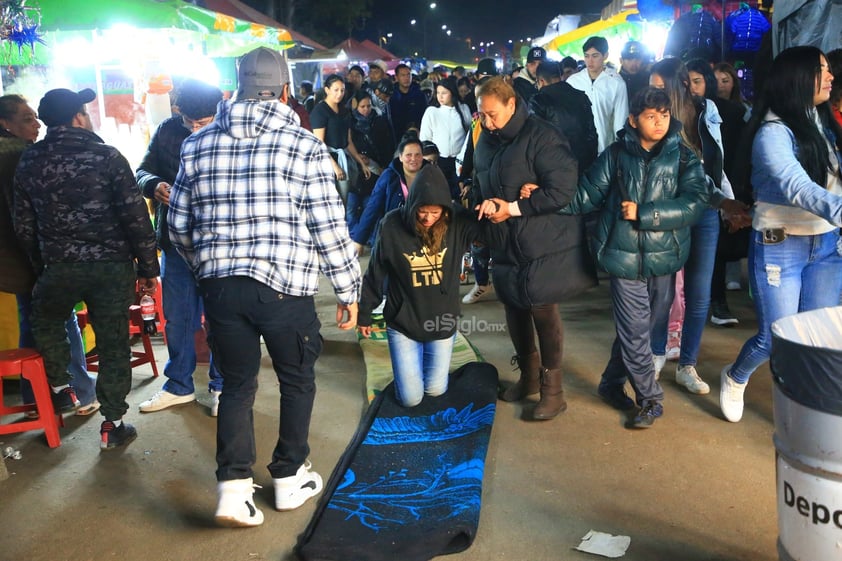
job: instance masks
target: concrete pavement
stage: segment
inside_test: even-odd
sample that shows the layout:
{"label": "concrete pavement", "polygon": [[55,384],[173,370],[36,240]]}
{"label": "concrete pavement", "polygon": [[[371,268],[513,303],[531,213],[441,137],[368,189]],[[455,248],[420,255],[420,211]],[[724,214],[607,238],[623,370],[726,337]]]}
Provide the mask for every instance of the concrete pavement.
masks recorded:
{"label": "concrete pavement", "polygon": [[[737,425],[722,420],[718,405],[720,367],[734,359],[742,343],[754,333],[753,311],[746,292],[729,293],[731,306],[742,322],[733,329],[706,327],[698,371],[712,387],[709,396],[691,395],[674,383],[675,363],[668,363],[661,376],[665,389],[665,415],[648,431],[630,431],[622,427],[625,417],[600,401],[595,390],[614,335],[606,283],[561,308],[565,331],[565,383],[568,411],[552,421],[538,423],[521,420],[530,405],[499,403],[486,465],[481,520],[475,544],[465,552],[451,557],[454,561],[504,560],[555,561],[599,559],[573,549],[590,529],[632,537],[626,561],[774,561],[777,540],[771,381],[768,366],[761,367],[748,386],[745,418]],[[239,530],[215,528],[215,420],[207,415],[206,366],[196,374],[199,402],[149,414],[137,413],[137,405],[159,389],[164,379],[153,379],[148,365],[134,369],[128,421],[136,425],[140,437],[124,451],[99,454],[98,430],[101,417],[67,417],[60,449],[49,450],[42,434],[34,432],[0,437],[3,444],[21,450],[22,460],[6,460],[11,477],[0,483],[0,559],[36,561],[168,560],[245,561],[295,559],[291,549],[312,515],[314,503],[287,514],[273,511],[271,479],[266,469],[277,429],[278,388],[268,356],[264,353],[255,413],[258,452],[256,501],[267,517],[262,527]],[[354,334],[336,329],[334,299],[324,281],[318,303],[326,345],[317,366],[318,391],[311,429],[311,461],[326,479],[350,439],[365,408],[364,365]],[[512,350],[498,302],[484,302],[464,307],[463,328],[488,361],[497,366],[504,381],[517,378],[510,365]],[[159,339],[154,346],[160,369],[165,364],[166,350]]]}

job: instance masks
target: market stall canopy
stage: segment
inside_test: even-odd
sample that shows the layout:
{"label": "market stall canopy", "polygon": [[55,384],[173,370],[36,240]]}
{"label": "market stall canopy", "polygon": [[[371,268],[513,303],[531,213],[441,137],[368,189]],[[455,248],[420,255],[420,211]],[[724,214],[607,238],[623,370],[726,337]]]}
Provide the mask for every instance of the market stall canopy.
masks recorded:
{"label": "market stall canopy", "polygon": [[582,58],[582,47],[589,37],[597,35],[604,37],[611,43],[616,39],[622,43],[629,40],[640,40],[643,33],[643,28],[639,22],[629,21],[629,16],[634,16],[639,13],[636,9],[621,12],[607,19],[597,21],[556,37],[550,40],[542,46],[546,49],[556,51],[562,55]]}
{"label": "market stall canopy", "polygon": [[774,9],[772,19],[773,44],[774,54],[794,45],[811,45],[819,48],[826,53],[839,47],[839,38],[842,31],[842,10],[838,1],[834,0],[777,0],[774,4]]}
{"label": "market stall canopy", "polygon": [[[162,47],[186,44],[203,55],[213,57],[230,57],[239,56],[260,45],[283,50],[294,45],[289,31],[239,19],[178,0],[39,0],[40,22],[39,31],[42,35],[44,46],[38,43],[20,48],[8,41],[3,59],[6,64],[46,64],[50,59],[51,53],[61,42],[79,37],[87,37],[115,33],[121,34],[124,40],[145,44],[152,40]],[[110,53],[93,50],[99,57]]]}
{"label": "market stall canopy", "polygon": [[[637,0],[612,0],[611,3],[604,7],[601,12],[601,19],[607,19],[625,11],[639,8]],[[668,4],[671,2],[665,2],[661,1],[662,4]]]}
{"label": "market stall canopy", "polygon": [[270,17],[238,0],[204,0],[204,5],[209,9],[219,13],[227,14],[236,18],[265,25],[271,27],[287,29],[295,42],[318,51],[326,51],[327,47],[316,41],[288,27],[284,26]]}
{"label": "market stall canopy", "polygon": [[385,61],[390,70],[394,68],[399,62],[399,58],[395,55],[368,40],[360,42],[352,38],[348,38],[332,48],[337,49],[342,49],[347,55],[350,62],[367,62],[379,59]]}

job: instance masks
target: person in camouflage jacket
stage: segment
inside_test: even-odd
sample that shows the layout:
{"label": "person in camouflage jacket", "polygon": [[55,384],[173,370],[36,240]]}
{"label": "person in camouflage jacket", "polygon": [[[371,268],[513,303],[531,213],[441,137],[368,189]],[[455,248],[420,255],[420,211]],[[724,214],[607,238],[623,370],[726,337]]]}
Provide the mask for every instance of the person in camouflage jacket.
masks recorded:
{"label": "person in camouflage jacket", "polygon": [[100,365],[96,395],[102,404],[101,448],[106,450],[127,444],[136,438],[136,430],[121,419],[129,407],[125,399],[131,386],[129,331],[129,306],[133,303],[136,280],[144,293],[154,293],[159,273],[154,234],[148,212],[127,160],[115,148],[108,146],[93,132],[86,104],[94,100],[95,93],[88,89],[77,92],[57,88],[46,93],[39,104],[39,118],[49,127],[46,136],[22,154],[14,179],[14,218],[15,230],[38,276],[33,293],[32,326],[37,348],[42,355],[56,407],[64,410],[69,403],[78,405],[66,368],[71,356],[63,324],[76,303],[82,299],[86,302],[97,337]]}

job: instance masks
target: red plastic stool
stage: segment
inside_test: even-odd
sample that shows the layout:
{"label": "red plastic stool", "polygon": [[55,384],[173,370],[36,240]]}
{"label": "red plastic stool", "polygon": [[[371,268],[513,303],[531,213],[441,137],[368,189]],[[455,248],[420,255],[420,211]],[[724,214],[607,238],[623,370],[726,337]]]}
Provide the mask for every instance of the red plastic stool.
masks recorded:
{"label": "red plastic stool", "polygon": [[[132,368],[145,364],[150,364],[153,372],[153,378],[159,375],[150,336],[144,332],[144,322],[141,313],[141,308],[137,305],[133,305],[129,307],[130,313],[129,331],[130,335],[140,335],[144,351],[132,351],[132,356],[130,364]],[[87,368],[89,371],[98,372],[99,366],[99,356],[96,354],[90,354],[86,356]],[[77,318],[80,316],[77,311]]]}
{"label": "red plastic stool", "polygon": [[0,382],[0,416],[31,411],[37,411],[39,419],[4,424],[0,424],[0,435],[10,434],[32,430],[43,429],[49,446],[53,448],[60,446],[59,426],[64,426],[63,417],[55,412],[52,402],[50,389],[41,355],[33,349],[22,349],[0,351],[0,378],[20,375],[30,382],[35,398],[35,403],[17,406],[6,406],[3,401],[2,379]]}

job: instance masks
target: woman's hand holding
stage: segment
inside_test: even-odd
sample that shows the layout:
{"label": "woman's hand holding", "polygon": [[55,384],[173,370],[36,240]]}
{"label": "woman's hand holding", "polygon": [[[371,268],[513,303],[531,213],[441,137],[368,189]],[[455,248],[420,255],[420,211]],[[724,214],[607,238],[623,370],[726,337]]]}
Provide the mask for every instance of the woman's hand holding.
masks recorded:
{"label": "woman's hand holding", "polygon": [[531,192],[539,188],[538,184],[526,183],[520,189],[519,197],[523,199],[527,199],[531,197]]}
{"label": "woman's hand holding", "polygon": [[344,171],[335,161],[334,164],[334,170],[336,178],[339,181],[343,181],[346,179],[346,175]]}

